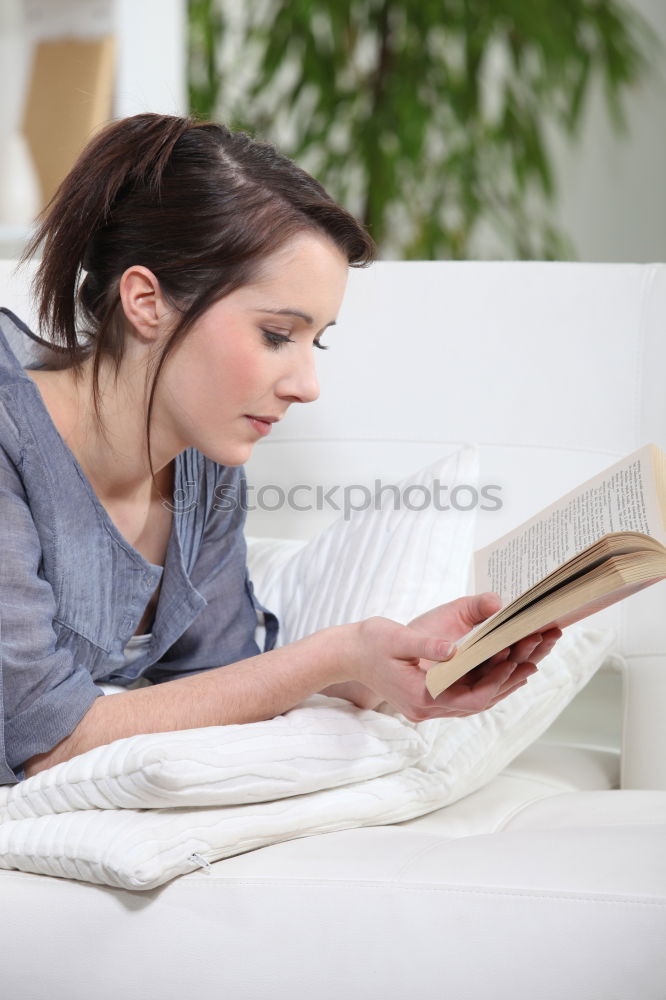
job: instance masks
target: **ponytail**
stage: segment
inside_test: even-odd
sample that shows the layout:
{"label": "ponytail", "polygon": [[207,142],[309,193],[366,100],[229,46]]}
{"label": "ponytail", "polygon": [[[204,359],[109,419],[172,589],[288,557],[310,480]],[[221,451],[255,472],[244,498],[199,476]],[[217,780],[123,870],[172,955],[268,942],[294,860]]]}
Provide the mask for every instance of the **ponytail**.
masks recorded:
{"label": "ponytail", "polygon": [[91,141],[48,205],[40,225],[21,258],[21,263],[27,261],[43,243],[43,256],[32,289],[38,301],[39,326],[48,330],[53,342],[66,348],[74,359],[80,352],[77,331],[76,296],[81,273],[87,264],[87,249],[95,236],[110,220],[117,199],[121,193],[143,186],[158,196],[163,172],[176,144],[190,123],[185,119],[140,115],[109,126]]}

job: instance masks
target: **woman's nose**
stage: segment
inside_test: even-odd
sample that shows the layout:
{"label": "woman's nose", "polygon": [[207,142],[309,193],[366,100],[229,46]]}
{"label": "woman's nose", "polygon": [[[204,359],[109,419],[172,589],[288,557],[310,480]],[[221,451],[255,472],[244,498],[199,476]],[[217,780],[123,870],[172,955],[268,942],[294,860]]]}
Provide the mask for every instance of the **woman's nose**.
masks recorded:
{"label": "woman's nose", "polygon": [[279,396],[291,401],[306,402],[314,401],[319,397],[320,389],[312,349],[310,348],[309,353],[301,358],[283,375],[278,384],[277,391]]}

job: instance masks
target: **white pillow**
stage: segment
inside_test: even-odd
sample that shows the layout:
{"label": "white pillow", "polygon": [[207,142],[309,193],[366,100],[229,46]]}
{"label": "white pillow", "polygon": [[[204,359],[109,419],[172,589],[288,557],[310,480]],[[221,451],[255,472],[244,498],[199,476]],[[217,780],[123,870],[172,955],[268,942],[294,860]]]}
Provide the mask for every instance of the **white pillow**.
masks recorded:
{"label": "white pillow", "polygon": [[366,781],[409,766],[424,754],[424,743],[419,733],[402,719],[358,709],[347,701],[316,694],[296,708],[271,720],[164,733],[135,735],[86,752],[12,786],[0,787],[0,822],[89,809],[133,809],[196,806],[236,806],[268,802],[333,787]]}
{"label": "white pillow", "polygon": [[[467,445],[397,483],[395,492],[384,491],[381,506],[353,512],[347,519],[343,516],[305,545],[289,541],[277,546],[274,539],[248,539],[248,556],[251,575],[259,601],[276,613],[281,623],[279,644],[286,644],[328,626],[350,622],[381,614],[404,624],[427,609],[464,595],[471,565],[477,508],[464,509],[478,484],[478,449]],[[462,494],[458,487],[471,488]]]}
{"label": "white pillow", "polygon": [[[476,791],[539,736],[602,662],[612,639],[605,633],[573,628],[526,686],[486,714],[467,718],[413,723],[376,712],[362,712],[338,700],[317,695],[282,717],[246,725],[136,737],[90,751],[1,792],[5,808],[0,830],[0,867],[77,879],[132,889],[149,889],[213,861],[286,840],[355,827],[399,822],[429,813]],[[351,761],[366,747],[372,755],[377,776],[329,787],[335,765],[342,783],[347,781]],[[289,797],[262,802],[259,780],[265,767],[268,788],[274,795],[282,771]],[[292,731],[287,738],[295,757],[286,760],[279,747],[287,717]],[[102,808],[131,802],[138,797],[141,808]],[[382,754],[386,753],[391,767],[383,774]],[[210,806],[216,792],[225,805]],[[332,727],[332,716],[340,711],[343,715]],[[402,754],[402,767],[391,770]],[[355,716],[360,729],[347,723]],[[152,802],[163,808],[144,808]],[[458,827],[452,835],[465,835]]]}

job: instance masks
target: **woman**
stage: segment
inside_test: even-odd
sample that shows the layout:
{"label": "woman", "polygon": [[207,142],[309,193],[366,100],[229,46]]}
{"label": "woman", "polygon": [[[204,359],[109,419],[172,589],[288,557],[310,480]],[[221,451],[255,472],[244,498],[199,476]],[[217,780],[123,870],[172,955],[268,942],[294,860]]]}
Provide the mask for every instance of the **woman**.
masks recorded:
{"label": "woman", "polygon": [[[246,571],[242,505],[216,511],[215,492],[240,495],[243,465],[256,442],[295,403],[309,402],[319,395],[313,355],[340,308],[348,268],[369,262],[373,245],[364,230],[309,176],[269,146],[218,125],[159,115],[140,115],[111,124],[90,143],[53,200],[25,257],[44,244],[36,285],[40,318],[52,344],[42,365],[22,369],[0,335],[0,505],[3,557],[0,591],[0,636],[4,729],[0,758],[0,783],[15,782],[94,747],[134,734],[263,720],[284,712],[316,691],[346,697],[364,708],[388,701],[412,720],[484,711],[524,683],[559,636],[558,630],[530,637],[485,664],[433,700],[425,688],[424,669],[451,653],[450,643],[499,607],[496,595],[471,596],[433,610],[406,626],[380,618],[329,628],[280,649],[273,649],[277,623],[268,611],[266,652],[260,653],[254,641],[257,607]],[[139,677],[148,682],[112,698],[100,697],[99,681],[131,686]],[[15,316],[0,313],[0,330],[34,337]],[[194,490],[197,503],[178,504]]]}

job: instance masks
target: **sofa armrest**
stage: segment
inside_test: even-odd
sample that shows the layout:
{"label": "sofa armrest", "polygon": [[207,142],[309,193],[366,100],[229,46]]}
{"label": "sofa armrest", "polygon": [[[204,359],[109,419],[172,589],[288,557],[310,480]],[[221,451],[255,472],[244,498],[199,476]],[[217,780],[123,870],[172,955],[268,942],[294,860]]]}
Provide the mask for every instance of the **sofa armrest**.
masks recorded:
{"label": "sofa armrest", "polygon": [[657,789],[666,790],[666,656],[646,656],[629,657],[624,668],[621,773],[621,787],[635,789]]}

